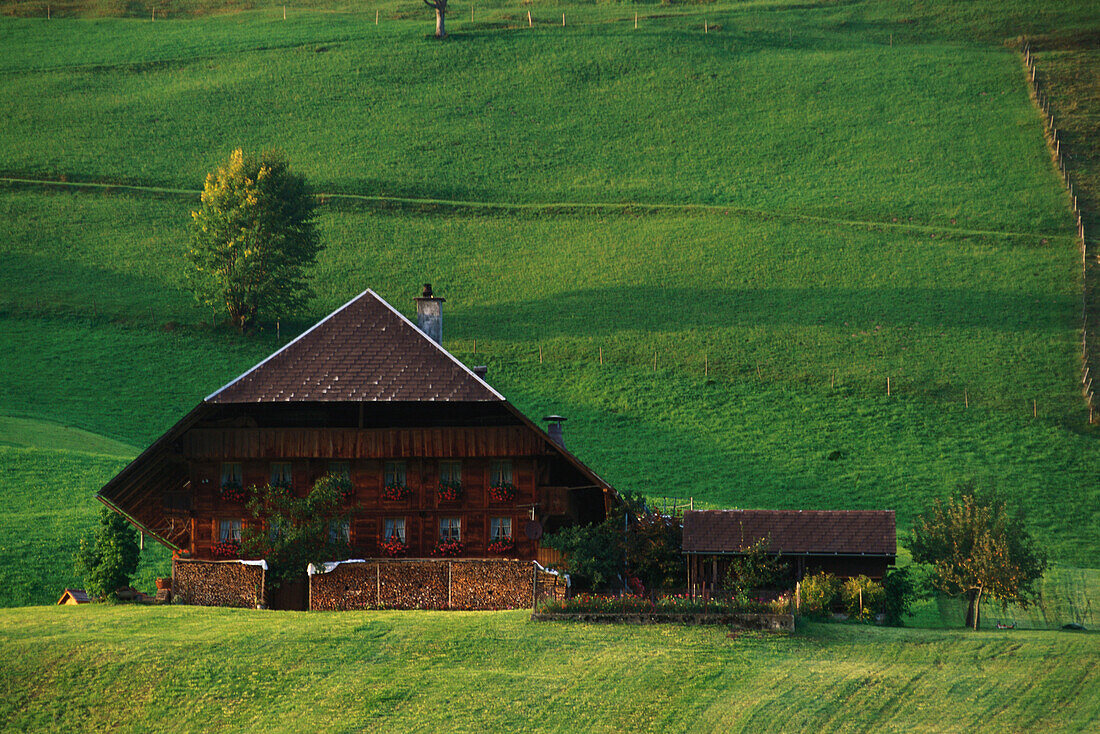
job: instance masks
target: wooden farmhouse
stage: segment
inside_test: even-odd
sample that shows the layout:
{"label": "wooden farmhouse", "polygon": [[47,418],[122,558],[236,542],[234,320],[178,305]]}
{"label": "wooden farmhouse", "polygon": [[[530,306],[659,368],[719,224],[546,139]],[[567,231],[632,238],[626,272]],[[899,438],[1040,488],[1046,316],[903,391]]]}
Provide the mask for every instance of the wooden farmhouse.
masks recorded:
{"label": "wooden farmhouse", "polygon": [[[174,552],[174,592],[177,599],[199,603],[249,605],[263,602],[263,565],[238,563],[242,530],[254,522],[243,504],[248,486],[281,483],[305,494],[319,477],[330,472],[350,477],[352,521],[337,531],[345,535],[357,560],[311,578],[311,598],[327,580],[340,577],[340,599],[327,590],[328,608],[421,606],[477,608],[530,605],[534,561],[551,562],[554,553],[539,546],[540,534],[567,526],[602,521],[618,497],[611,487],[562,446],[559,421],[551,426],[554,437],[532,422],[486,382],[481,368],[469,369],[442,347],[442,302],[428,287],[417,301],[418,326],[369,289],[361,293],[281,349],[206,398],[100,490],[97,498]],[[513,579],[497,583],[495,599],[465,597],[456,605],[455,570],[471,585],[480,576]],[[441,585],[442,568],[392,559],[431,559],[442,544],[448,544],[447,591],[423,592]]]}
{"label": "wooden farmhouse", "polygon": [[689,588],[694,594],[717,588],[725,577],[730,560],[762,540],[766,541],[768,553],[778,554],[789,566],[795,580],[800,580],[806,575],[824,571],[840,577],[853,577],[862,574],[874,579],[882,579],[896,560],[896,534],[894,511],[740,510],[685,511],[683,529],[683,551],[686,557]]}

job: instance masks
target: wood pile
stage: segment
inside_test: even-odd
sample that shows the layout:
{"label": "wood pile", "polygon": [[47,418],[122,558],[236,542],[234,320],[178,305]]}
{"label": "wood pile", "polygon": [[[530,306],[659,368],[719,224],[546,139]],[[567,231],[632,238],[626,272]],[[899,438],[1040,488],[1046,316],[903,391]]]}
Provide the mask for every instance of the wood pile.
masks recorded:
{"label": "wood pile", "polygon": [[315,575],[310,578],[310,609],[315,610],[379,609],[437,609],[476,610],[530,608],[536,587],[540,598],[564,596],[565,584],[555,576],[536,571],[530,561],[504,560],[401,560],[388,559],[368,562],[341,564],[328,573]]}
{"label": "wood pile", "polygon": [[175,603],[194,605],[254,608],[263,602],[265,573],[261,567],[232,561],[225,562],[199,561],[176,559],[173,563],[172,597]]}

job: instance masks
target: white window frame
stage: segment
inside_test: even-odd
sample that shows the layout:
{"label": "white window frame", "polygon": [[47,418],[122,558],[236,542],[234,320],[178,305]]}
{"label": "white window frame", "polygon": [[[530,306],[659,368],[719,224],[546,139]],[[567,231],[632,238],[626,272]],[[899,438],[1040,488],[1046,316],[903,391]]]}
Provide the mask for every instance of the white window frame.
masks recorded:
{"label": "white window frame", "polygon": [[275,486],[281,484],[288,487],[293,486],[293,467],[292,462],[271,462],[270,467],[270,485]]}
{"label": "white window frame", "polygon": [[229,542],[241,542],[243,526],[243,520],[238,518],[219,518],[218,523],[218,542],[224,543]]}
{"label": "white window frame", "polygon": [[404,461],[385,461],[383,464],[383,486],[407,486],[407,463]]}
{"label": "white window frame", "polygon": [[229,482],[234,482],[238,485],[243,487],[243,477],[242,464],[239,462],[224,462],[221,466],[221,481],[220,486],[226,486]]}
{"label": "white window frame", "polygon": [[503,484],[513,484],[514,471],[512,460],[496,460],[491,463],[490,480],[490,485],[495,486]]}
{"label": "white window frame", "polygon": [[383,541],[388,541],[395,536],[401,543],[406,543],[406,518],[402,517],[383,518]]}
{"label": "white window frame", "polygon": [[462,542],[461,517],[439,517],[439,542]]}
{"label": "white window frame", "polygon": [[500,516],[490,518],[490,541],[507,540],[513,540],[513,518]]}
{"label": "white window frame", "polygon": [[461,485],[462,479],[462,461],[441,461],[439,465],[440,473],[440,485],[455,484]]}
{"label": "white window frame", "polygon": [[343,542],[350,545],[351,539],[351,525],[349,520],[333,520],[329,525],[329,539],[331,543]]}

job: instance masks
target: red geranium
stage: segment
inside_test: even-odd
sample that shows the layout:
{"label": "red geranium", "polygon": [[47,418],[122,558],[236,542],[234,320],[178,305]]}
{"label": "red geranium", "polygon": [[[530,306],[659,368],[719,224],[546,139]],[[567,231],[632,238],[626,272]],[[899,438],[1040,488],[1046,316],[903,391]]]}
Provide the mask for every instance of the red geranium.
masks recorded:
{"label": "red geranium", "polygon": [[503,482],[490,486],[488,491],[491,499],[496,502],[510,502],[514,501],[517,495],[517,488],[513,484],[506,482]]}

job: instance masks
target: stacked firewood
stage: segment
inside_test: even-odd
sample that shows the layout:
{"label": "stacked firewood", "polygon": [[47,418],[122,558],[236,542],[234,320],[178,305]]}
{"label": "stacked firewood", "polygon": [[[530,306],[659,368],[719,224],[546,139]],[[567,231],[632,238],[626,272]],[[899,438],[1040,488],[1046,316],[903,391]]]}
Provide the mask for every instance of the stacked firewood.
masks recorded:
{"label": "stacked firewood", "polygon": [[313,575],[310,580],[310,609],[318,610],[390,608],[405,609],[495,609],[530,608],[536,590],[540,599],[564,594],[564,582],[554,575],[536,571],[530,562],[499,560],[374,560],[366,562],[342,564],[328,573]]}
{"label": "stacked firewood", "polygon": [[173,599],[176,603],[196,605],[242,607],[251,608],[263,603],[264,571],[260,566],[242,564],[238,562],[219,562],[176,560],[173,564]]}

